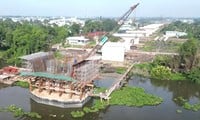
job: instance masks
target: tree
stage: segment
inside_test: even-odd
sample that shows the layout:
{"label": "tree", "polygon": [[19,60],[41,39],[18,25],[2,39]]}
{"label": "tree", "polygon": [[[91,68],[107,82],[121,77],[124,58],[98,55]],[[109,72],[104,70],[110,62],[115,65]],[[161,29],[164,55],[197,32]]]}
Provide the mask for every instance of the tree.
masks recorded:
{"label": "tree", "polygon": [[80,34],[81,26],[78,24],[75,23],[71,25],[70,28],[71,33],[72,37],[74,35],[79,35]]}
{"label": "tree", "polygon": [[[183,44],[180,48],[180,51],[179,52],[181,60],[180,59],[181,65],[182,63],[186,71],[191,70],[195,64],[196,59],[197,60],[196,56],[197,58],[198,44],[199,44],[197,40],[195,39],[191,39],[189,40],[188,40],[184,43]],[[196,64],[198,64],[197,62]]]}
{"label": "tree", "polygon": [[117,25],[117,22],[115,20],[109,19],[104,19],[102,23],[103,27],[103,30],[109,32],[113,30]]}

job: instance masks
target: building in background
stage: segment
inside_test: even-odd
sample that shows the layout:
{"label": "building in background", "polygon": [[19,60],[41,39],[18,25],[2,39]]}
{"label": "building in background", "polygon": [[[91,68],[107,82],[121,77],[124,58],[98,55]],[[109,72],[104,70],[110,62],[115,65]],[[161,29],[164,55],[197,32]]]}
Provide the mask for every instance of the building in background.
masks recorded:
{"label": "building in background", "polygon": [[77,36],[79,37],[68,37],[66,40],[67,43],[71,45],[87,45],[90,41],[90,40],[82,36]]}
{"label": "building in background", "polygon": [[101,51],[102,49],[102,60],[111,61],[123,62],[124,61],[125,47],[123,43],[116,43],[112,42],[108,42],[102,47]]}
{"label": "building in background", "polygon": [[187,33],[183,32],[175,31],[166,31],[165,34],[166,37],[177,37],[178,38],[183,36],[187,36]]}

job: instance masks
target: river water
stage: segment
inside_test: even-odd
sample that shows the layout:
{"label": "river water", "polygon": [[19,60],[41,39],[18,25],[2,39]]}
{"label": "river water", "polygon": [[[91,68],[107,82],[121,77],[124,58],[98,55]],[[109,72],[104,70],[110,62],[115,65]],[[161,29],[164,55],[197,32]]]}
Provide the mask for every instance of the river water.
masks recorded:
{"label": "river water", "polygon": [[[157,106],[136,107],[116,106],[111,106],[102,111],[97,113],[88,114],[79,120],[162,120],[200,120],[200,111],[196,112],[186,110],[182,108],[178,102],[174,102],[173,99],[181,96],[186,99],[191,103],[196,103],[200,101],[200,85],[194,84],[187,81],[164,81],[152,80],[144,78],[137,76],[133,76],[128,82],[128,86],[138,86],[143,88],[149,93],[162,97],[164,100],[164,102]],[[30,98],[30,94],[28,89],[26,89],[14,86],[7,86],[0,84],[0,106],[5,107],[11,104],[14,104],[22,108],[26,111],[30,111],[37,112],[42,115],[42,120],[74,120],[69,113],[73,110],[78,110],[76,109],[64,109],[50,106],[36,103]],[[11,113],[4,112],[0,112],[0,120],[18,120],[22,119],[25,120],[29,120],[29,118],[14,118]],[[104,81],[97,81],[95,85],[107,87],[113,83],[113,79],[107,79]],[[176,110],[182,110],[182,113],[176,113]],[[93,100],[91,100],[87,105],[91,105]]]}

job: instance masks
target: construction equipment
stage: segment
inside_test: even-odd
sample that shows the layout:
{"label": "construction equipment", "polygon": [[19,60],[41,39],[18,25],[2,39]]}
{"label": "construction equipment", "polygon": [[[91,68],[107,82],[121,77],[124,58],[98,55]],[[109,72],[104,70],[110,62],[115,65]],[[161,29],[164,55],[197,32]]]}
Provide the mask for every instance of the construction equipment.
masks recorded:
{"label": "construction equipment", "polygon": [[114,30],[108,33],[105,33],[101,38],[100,42],[93,48],[87,56],[88,57],[92,56],[100,49],[101,49],[104,44],[108,41],[108,37],[106,36],[111,35],[117,31],[124,23],[128,18],[132,12],[136,9],[139,4],[138,2],[137,4],[136,4],[129,9],[125,14],[122,14],[124,15],[120,17],[117,22],[118,24],[118,26],[117,27],[113,29]]}
{"label": "construction equipment", "polygon": [[114,29],[112,29],[114,30],[108,33],[105,33],[101,38],[100,42],[91,50],[85,58],[85,59],[81,60],[82,61],[78,61],[72,66],[72,70],[71,77],[75,78],[74,73],[75,73],[75,69],[74,68],[80,64],[86,59],[87,59],[87,58],[92,56],[100,49],[101,49],[104,44],[108,41],[108,37],[106,36],[111,35],[119,29],[124,23],[128,18],[132,12],[136,9],[139,4],[138,2],[137,4],[133,5],[128,11],[119,18],[117,22],[118,24],[118,26]]}

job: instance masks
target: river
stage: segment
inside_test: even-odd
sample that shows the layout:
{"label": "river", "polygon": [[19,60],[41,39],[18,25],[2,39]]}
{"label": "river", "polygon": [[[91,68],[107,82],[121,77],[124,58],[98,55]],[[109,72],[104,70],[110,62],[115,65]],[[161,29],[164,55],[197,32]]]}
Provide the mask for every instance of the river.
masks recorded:
{"label": "river", "polygon": [[[164,81],[152,80],[144,78],[137,76],[133,76],[128,82],[128,86],[136,86],[144,88],[146,92],[162,97],[164,100],[164,102],[157,106],[134,107],[118,106],[111,106],[102,111],[97,113],[88,114],[79,120],[161,120],[159,119],[166,120],[200,120],[200,111],[196,112],[186,110],[182,108],[178,102],[173,101],[174,98],[181,96],[186,99],[191,103],[196,103],[200,101],[200,85],[195,84],[187,81]],[[30,94],[28,89],[21,88],[16,86],[7,86],[0,84],[0,106],[5,107],[11,104],[15,104],[19,107],[21,107],[26,111],[30,111],[37,112],[42,115],[42,120],[74,120],[69,113],[73,110],[78,110],[76,109],[65,109],[36,103],[30,98]],[[21,119],[25,120],[29,120],[29,118],[14,118],[11,113],[4,112],[0,112],[0,120],[17,120]],[[113,80],[112,79],[108,79],[104,81],[97,81],[96,83],[97,85],[107,87],[112,84]],[[176,110],[182,110],[182,113],[177,113]],[[92,105],[92,99],[87,105]]]}

